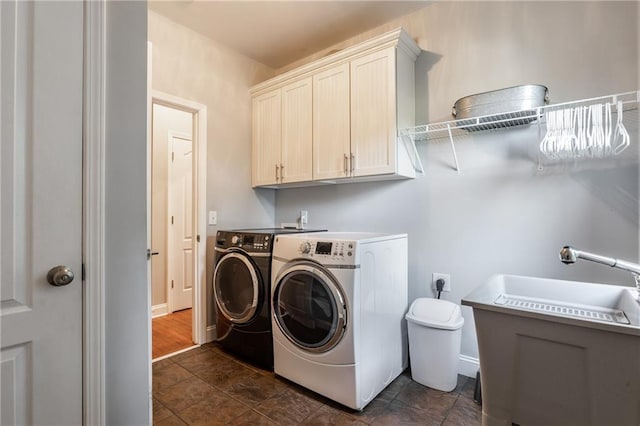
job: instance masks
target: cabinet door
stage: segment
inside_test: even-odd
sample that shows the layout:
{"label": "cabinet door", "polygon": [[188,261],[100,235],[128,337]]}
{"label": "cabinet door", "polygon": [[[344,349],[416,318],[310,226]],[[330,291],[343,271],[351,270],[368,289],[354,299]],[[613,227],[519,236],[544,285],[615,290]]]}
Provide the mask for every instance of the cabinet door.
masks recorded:
{"label": "cabinet door", "polygon": [[396,160],[396,121],[395,48],[391,47],[357,59],[351,62],[351,149],[353,156],[353,176],[362,176],[391,173],[395,172]]}
{"label": "cabinet door", "polygon": [[314,180],[323,179],[331,179],[349,176],[350,140],[350,124],[349,63],[345,63],[314,75],[313,80],[313,176]]}
{"label": "cabinet door", "polygon": [[276,167],[280,167],[281,153],[281,141],[282,137],[281,126],[281,96],[280,89],[255,97],[252,101],[252,178],[252,185],[254,186],[278,184],[277,179],[280,175]]}
{"label": "cabinet door", "polygon": [[282,87],[282,140],[281,183],[309,181],[312,179],[312,78],[309,77]]}

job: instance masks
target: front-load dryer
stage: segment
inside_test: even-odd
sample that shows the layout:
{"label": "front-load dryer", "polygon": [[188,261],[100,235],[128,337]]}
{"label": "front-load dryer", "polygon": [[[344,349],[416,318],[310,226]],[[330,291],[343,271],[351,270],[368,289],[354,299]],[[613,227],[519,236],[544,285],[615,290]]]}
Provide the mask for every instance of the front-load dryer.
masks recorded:
{"label": "front-load dryer", "polygon": [[407,367],[408,351],[405,315],[408,303],[408,250],[406,234],[396,235],[364,233],[332,233],[304,235],[282,235],[275,238],[272,267],[272,312],[275,373],[353,409],[362,409]]}
{"label": "front-load dryer", "polygon": [[227,350],[258,365],[269,369],[273,368],[273,357],[272,334],[270,314],[270,280],[273,242],[274,236],[282,234],[308,232],[318,232],[314,230],[306,230],[271,228],[243,229],[227,231],[218,231],[216,237],[213,280],[213,296],[217,310],[216,327],[217,341]]}

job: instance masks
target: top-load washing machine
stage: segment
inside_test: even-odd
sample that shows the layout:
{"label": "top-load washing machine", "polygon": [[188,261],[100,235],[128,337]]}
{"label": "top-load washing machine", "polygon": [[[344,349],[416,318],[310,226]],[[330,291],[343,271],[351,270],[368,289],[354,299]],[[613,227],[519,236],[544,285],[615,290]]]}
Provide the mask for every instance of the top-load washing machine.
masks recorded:
{"label": "top-load washing machine", "polygon": [[270,288],[271,260],[274,236],[282,234],[309,232],[317,232],[313,230],[306,230],[271,228],[243,229],[217,232],[214,258],[213,295],[217,308],[216,331],[218,340],[224,348],[250,361],[269,369],[273,368],[273,356],[270,311]]}
{"label": "top-load washing machine", "polygon": [[280,235],[275,238],[272,267],[272,312],[275,373],[353,409],[361,409],[400,374],[407,366],[408,352],[406,323],[404,318],[408,303],[408,247],[406,234],[398,235],[363,233],[336,233],[330,232],[305,235]]}

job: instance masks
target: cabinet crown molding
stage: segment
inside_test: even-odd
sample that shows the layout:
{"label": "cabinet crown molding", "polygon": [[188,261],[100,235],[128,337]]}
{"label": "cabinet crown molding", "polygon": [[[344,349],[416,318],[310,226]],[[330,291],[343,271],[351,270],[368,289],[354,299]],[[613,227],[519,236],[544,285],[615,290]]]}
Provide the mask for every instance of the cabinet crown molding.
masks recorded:
{"label": "cabinet crown molding", "polygon": [[407,55],[415,61],[420,53],[422,51],[415,42],[403,28],[397,28],[393,30],[326,56],[257,84],[250,88],[251,95],[255,96],[266,90],[270,90],[281,86],[288,83],[292,80],[305,77],[326,67],[349,61],[359,56],[368,54],[374,51],[393,46],[404,50]]}

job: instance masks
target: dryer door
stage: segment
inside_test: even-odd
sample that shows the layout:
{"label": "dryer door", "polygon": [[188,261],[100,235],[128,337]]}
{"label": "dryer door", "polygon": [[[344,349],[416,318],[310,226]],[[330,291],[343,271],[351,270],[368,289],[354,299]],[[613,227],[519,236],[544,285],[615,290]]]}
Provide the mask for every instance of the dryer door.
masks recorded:
{"label": "dryer door", "polygon": [[347,324],[347,310],[344,295],[337,281],[329,271],[314,263],[304,261],[300,261],[284,267],[274,282],[273,301],[273,315],[276,323],[284,335],[293,343],[303,349],[313,352],[326,352],[335,346],[343,337]]}
{"label": "dryer door", "polygon": [[232,322],[241,324],[250,321],[255,315],[258,309],[261,285],[260,276],[254,263],[246,252],[234,250],[223,256],[218,262],[214,271],[213,282],[215,299],[219,312]]}

